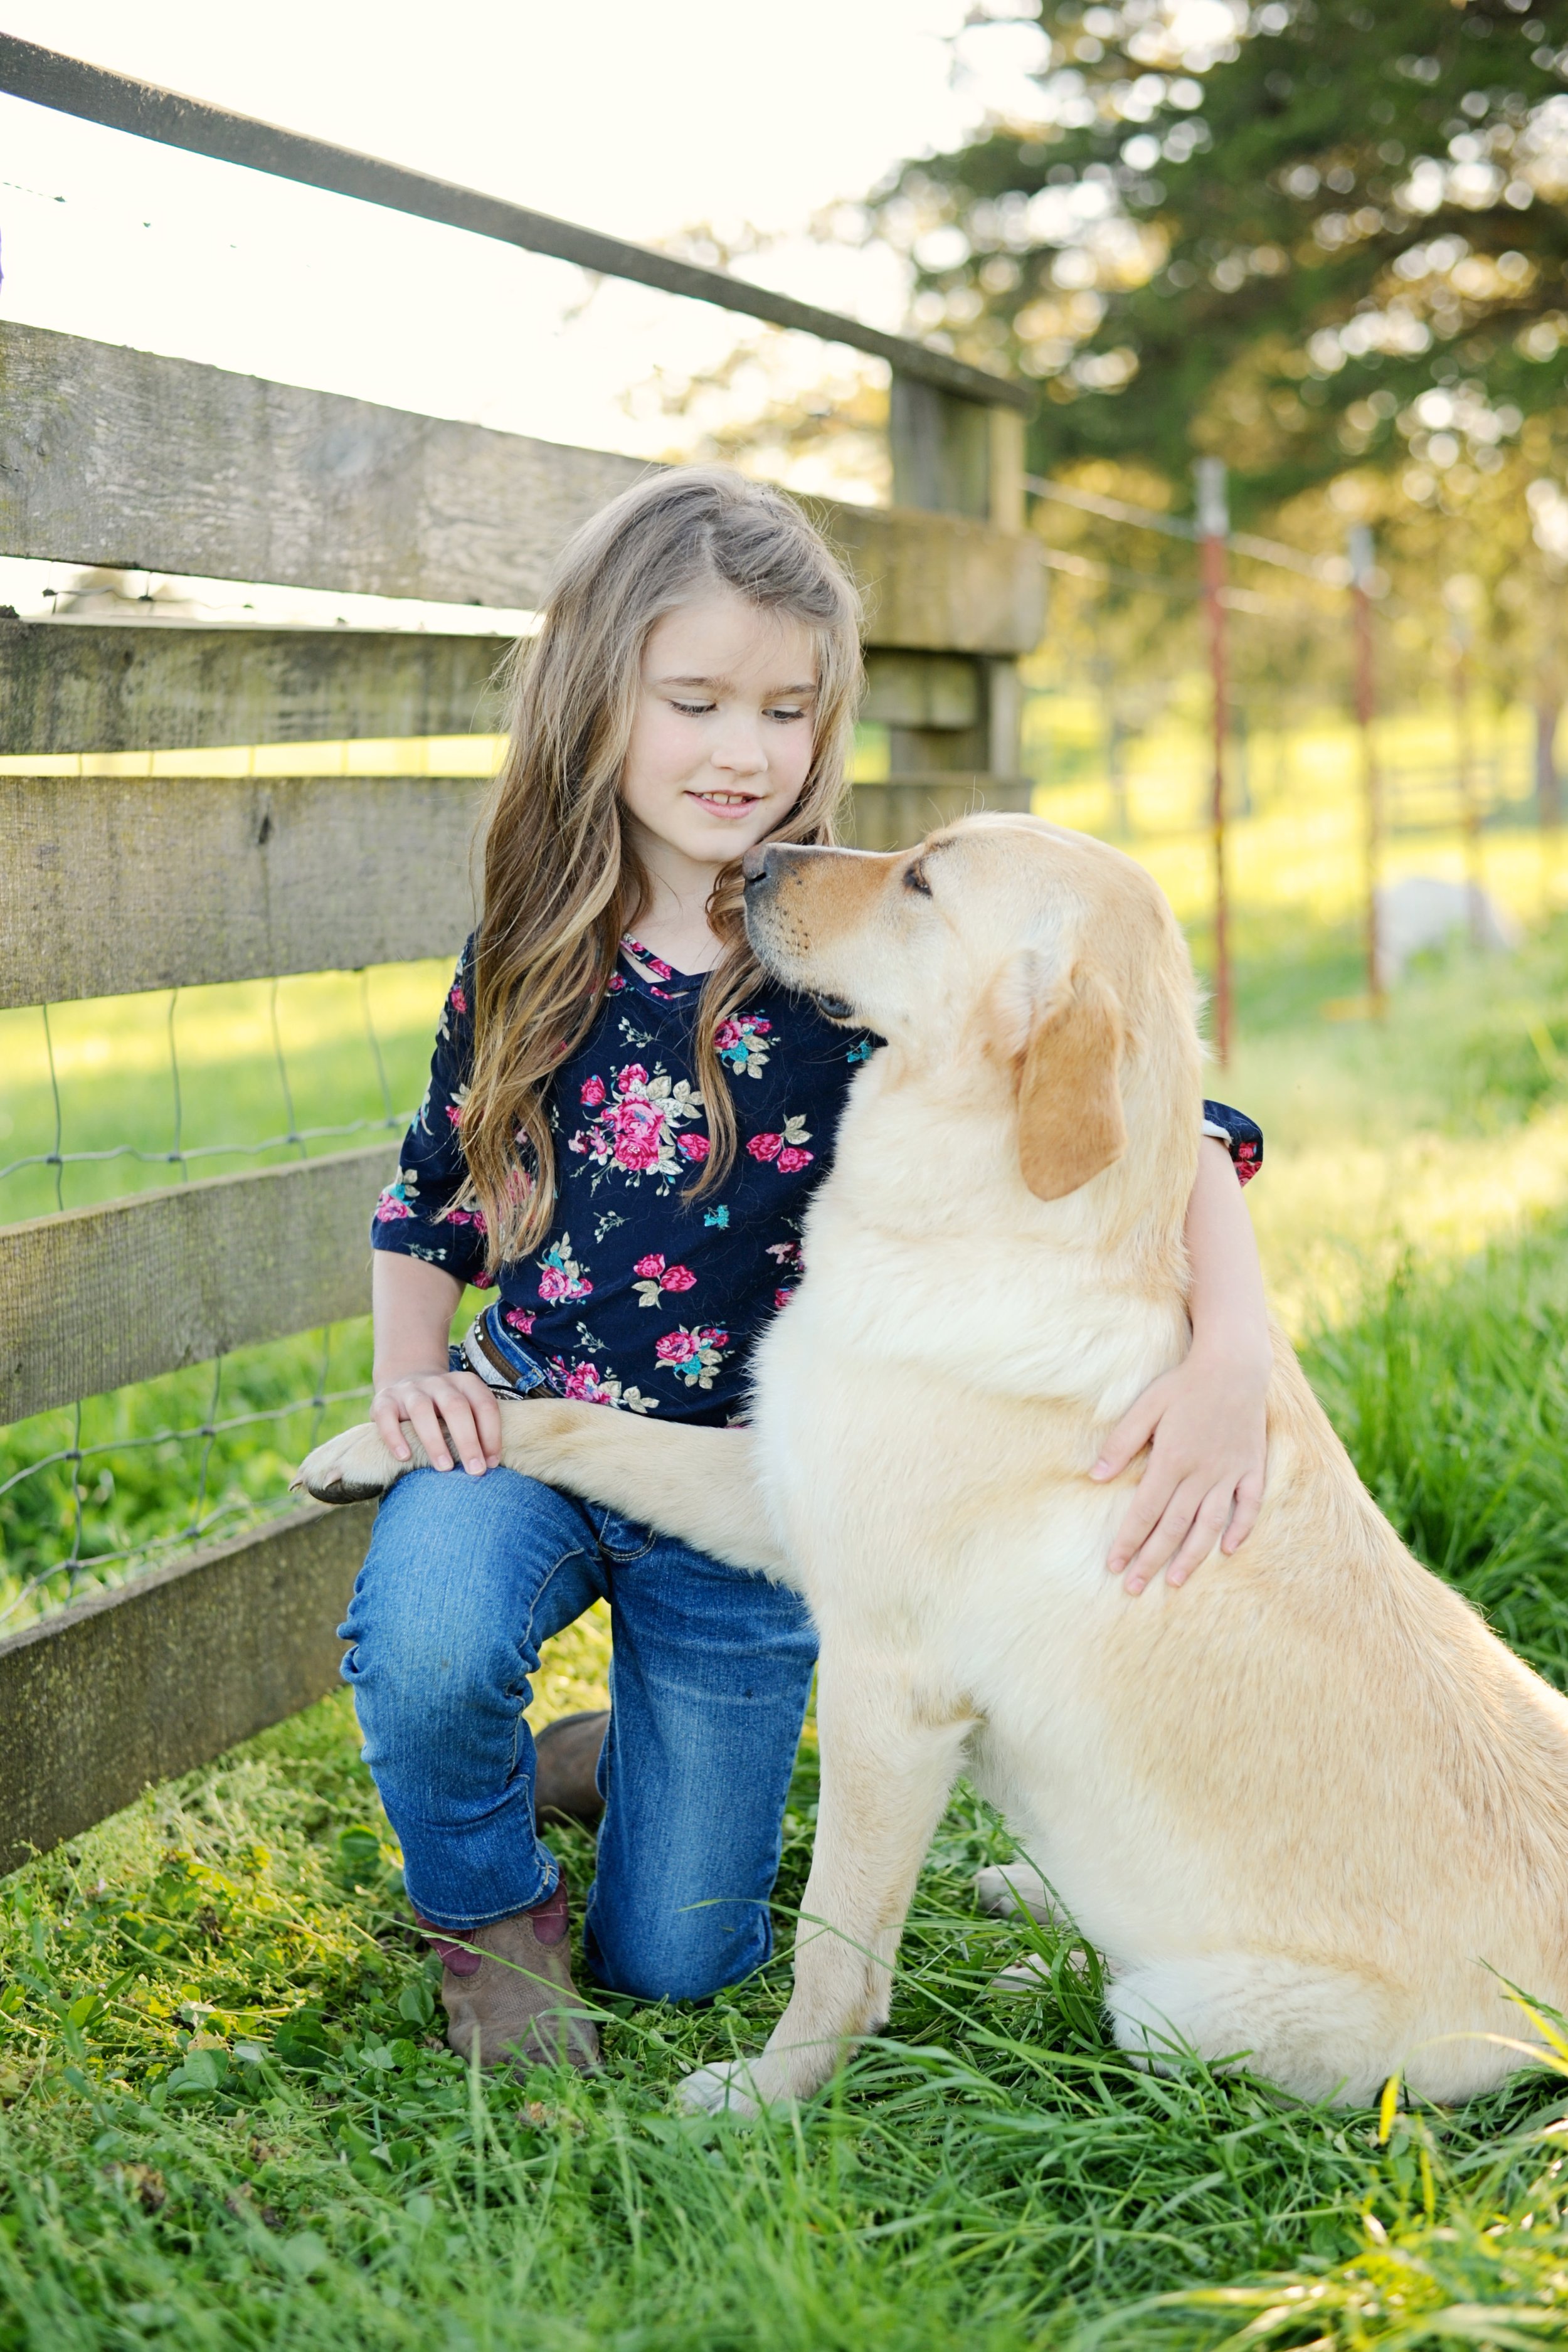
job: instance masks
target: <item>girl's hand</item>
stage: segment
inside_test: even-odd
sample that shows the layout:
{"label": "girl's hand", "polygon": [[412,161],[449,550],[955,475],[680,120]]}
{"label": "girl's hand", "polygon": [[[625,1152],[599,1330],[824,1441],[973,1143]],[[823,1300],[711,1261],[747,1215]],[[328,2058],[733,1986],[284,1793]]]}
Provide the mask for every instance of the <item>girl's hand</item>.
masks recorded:
{"label": "girl's hand", "polygon": [[1136,1596],[1163,1567],[1168,1585],[1180,1586],[1218,1542],[1223,1554],[1235,1553],[1255,1524],[1262,1498],[1266,1452],[1266,1396],[1270,1368],[1265,1357],[1201,1349],[1195,1343],[1182,1365],[1152,1381],[1114,1429],[1090,1475],[1100,1482],[1117,1477],[1148,1444],[1150,1458],[1118,1531],[1107,1565],[1112,1574],[1126,1571],[1125,1591]]}
{"label": "girl's hand", "polygon": [[397,1460],[409,1461],[412,1453],[402,1426],[406,1422],[418,1436],[433,1468],[448,1472],[458,1457],[468,1474],[478,1476],[500,1461],[500,1417],[496,1399],[485,1383],[470,1371],[412,1372],[384,1382],[374,1395],[371,1410],[373,1423]]}

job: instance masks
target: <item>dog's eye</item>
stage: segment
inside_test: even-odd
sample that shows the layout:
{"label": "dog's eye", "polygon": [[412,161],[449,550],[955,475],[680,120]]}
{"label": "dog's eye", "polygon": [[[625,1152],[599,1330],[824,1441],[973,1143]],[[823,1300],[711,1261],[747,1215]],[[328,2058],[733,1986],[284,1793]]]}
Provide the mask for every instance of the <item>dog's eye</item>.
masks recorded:
{"label": "dog's eye", "polygon": [[906,869],[903,879],[905,888],[928,898],[932,896],[931,887],[922,866],[916,864]]}

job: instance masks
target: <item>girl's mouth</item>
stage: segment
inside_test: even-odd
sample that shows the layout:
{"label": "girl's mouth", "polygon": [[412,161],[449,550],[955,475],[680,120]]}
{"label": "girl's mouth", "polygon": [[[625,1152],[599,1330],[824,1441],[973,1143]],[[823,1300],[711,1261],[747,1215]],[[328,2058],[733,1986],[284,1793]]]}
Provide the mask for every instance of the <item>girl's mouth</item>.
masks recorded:
{"label": "girl's mouth", "polygon": [[738,792],[717,791],[709,793],[692,792],[686,795],[706,812],[721,819],[736,819],[743,816],[755,807],[761,795]]}

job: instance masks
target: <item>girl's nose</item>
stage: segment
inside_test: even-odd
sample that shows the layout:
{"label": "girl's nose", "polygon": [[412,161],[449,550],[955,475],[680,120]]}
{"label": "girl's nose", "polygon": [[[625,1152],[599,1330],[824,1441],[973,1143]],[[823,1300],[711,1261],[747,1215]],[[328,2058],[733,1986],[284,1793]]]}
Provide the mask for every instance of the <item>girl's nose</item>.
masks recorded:
{"label": "girl's nose", "polygon": [[753,775],[765,770],[768,763],[766,748],[760,727],[737,717],[724,729],[710,753],[710,763],[721,772],[740,775]]}

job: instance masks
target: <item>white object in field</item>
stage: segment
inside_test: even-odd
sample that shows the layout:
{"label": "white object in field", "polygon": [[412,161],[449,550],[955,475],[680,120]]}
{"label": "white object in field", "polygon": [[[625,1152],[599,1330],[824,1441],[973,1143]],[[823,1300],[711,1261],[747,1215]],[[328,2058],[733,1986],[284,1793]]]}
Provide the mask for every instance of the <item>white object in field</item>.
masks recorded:
{"label": "white object in field", "polygon": [[1510,951],[1519,944],[1520,928],[1509,910],[1484,888],[1427,876],[1407,876],[1395,883],[1379,887],[1377,894],[1379,980],[1385,988],[1399,982],[1412,956],[1444,944],[1459,935],[1489,952]]}

